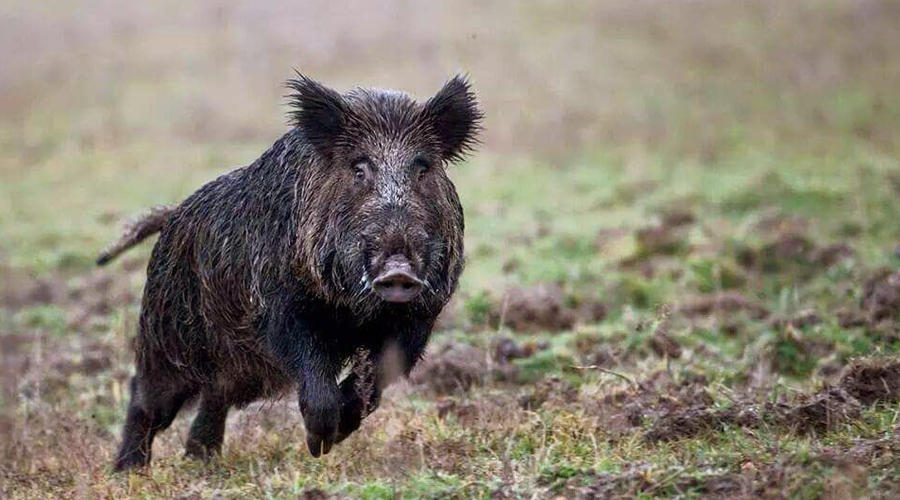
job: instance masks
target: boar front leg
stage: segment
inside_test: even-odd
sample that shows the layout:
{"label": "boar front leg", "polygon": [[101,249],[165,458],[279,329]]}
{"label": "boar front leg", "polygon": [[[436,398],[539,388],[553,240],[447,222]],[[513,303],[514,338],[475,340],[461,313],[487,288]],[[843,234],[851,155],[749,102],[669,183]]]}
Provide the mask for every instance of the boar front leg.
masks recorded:
{"label": "boar front leg", "polygon": [[343,401],[337,442],[341,442],[359,428],[363,419],[373,412],[379,405],[383,389],[400,378],[407,377],[412,369],[423,355],[433,324],[430,320],[411,325],[399,334],[397,339],[377,348],[371,348],[357,355],[353,371],[340,385]]}
{"label": "boar front leg", "polygon": [[359,428],[363,419],[375,410],[379,405],[384,382],[379,375],[381,360],[380,352],[369,350],[357,354],[353,370],[340,384],[342,399],[341,416],[337,443],[342,441]]}
{"label": "boar front leg", "polygon": [[270,352],[283,368],[298,383],[298,398],[307,433],[307,445],[314,458],[328,453],[337,439],[341,413],[341,393],[336,381],[341,364],[328,342],[306,321],[297,314],[299,307],[294,307],[292,301],[285,301],[284,307],[271,307],[266,318],[264,332]]}

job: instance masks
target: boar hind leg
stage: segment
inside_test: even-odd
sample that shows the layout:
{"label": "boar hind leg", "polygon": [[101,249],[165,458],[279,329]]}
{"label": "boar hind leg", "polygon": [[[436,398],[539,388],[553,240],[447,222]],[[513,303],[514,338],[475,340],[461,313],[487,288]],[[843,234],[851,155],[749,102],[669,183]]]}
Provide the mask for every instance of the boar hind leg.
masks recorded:
{"label": "boar hind leg", "polygon": [[220,454],[224,436],[226,419],[230,406],[221,395],[209,392],[203,392],[199,410],[192,424],[185,449],[187,456],[195,459],[208,460],[214,456]]}
{"label": "boar hind leg", "polygon": [[157,432],[168,428],[185,402],[193,396],[194,391],[187,389],[159,389],[147,386],[137,377],[133,377],[131,384],[132,395],[127,414],[122,441],[114,466],[114,471],[121,471],[144,465],[150,462],[152,442]]}

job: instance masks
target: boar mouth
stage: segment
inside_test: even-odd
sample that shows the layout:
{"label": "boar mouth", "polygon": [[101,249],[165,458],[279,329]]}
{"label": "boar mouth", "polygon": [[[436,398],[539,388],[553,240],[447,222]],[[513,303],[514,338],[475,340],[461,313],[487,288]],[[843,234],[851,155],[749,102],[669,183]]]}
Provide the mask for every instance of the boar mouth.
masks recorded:
{"label": "boar mouth", "polygon": [[423,281],[415,274],[407,258],[402,254],[390,256],[385,263],[381,274],[373,280],[373,288],[376,294],[383,300],[390,303],[408,303],[420,295],[424,285]]}

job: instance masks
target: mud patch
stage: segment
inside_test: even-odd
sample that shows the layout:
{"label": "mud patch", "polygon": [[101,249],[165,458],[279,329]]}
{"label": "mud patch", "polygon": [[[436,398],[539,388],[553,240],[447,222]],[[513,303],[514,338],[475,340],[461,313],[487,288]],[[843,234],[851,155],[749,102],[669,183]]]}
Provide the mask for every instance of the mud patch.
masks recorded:
{"label": "mud patch", "polygon": [[27,353],[34,342],[39,341],[37,337],[30,335],[22,334],[0,333],[0,390],[3,396],[13,396],[20,381],[31,365],[31,360]]}
{"label": "mud patch", "polygon": [[868,359],[855,361],[845,369],[840,381],[840,387],[865,405],[871,405],[877,402],[894,402],[900,400],[900,360],[894,359]]}
{"label": "mud patch", "polygon": [[438,347],[426,356],[415,368],[410,376],[411,383],[422,387],[436,394],[449,394],[463,392],[469,389],[472,385],[481,383],[487,374],[487,354],[481,350],[463,343],[455,342],[448,342]]}
{"label": "mud patch", "polygon": [[60,279],[38,278],[22,271],[4,267],[0,269],[0,307],[14,311],[27,307],[62,302],[65,298],[65,283]]}
{"label": "mud patch", "polygon": [[88,324],[92,318],[99,316],[106,316],[116,309],[137,302],[137,298],[130,289],[128,280],[107,271],[98,271],[73,282],[68,294],[68,298],[72,306],[73,313],[70,320],[70,325],[75,328],[82,328]]}
{"label": "mud patch", "polygon": [[490,321],[493,327],[504,326],[516,332],[532,332],[543,331],[556,332],[570,330],[578,321],[591,322],[601,321],[607,314],[605,304],[596,300],[568,300],[561,288],[554,284],[542,284],[528,287],[515,287],[508,290],[503,297],[491,310]]}
{"label": "mud patch", "polygon": [[753,476],[731,473],[718,473],[698,475],[689,475],[680,467],[662,468],[643,462],[626,466],[619,473],[597,473],[593,471],[582,471],[567,479],[554,481],[544,478],[542,482],[558,492],[557,498],[569,498],[583,500],[616,499],[633,498],[640,495],[655,496],[683,496],[685,491],[703,494],[703,498],[738,498],[738,495],[750,495],[754,490]]}
{"label": "mud patch", "polygon": [[620,226],[619,228],[606,228],[599,230],[595,238],[595,246],[598,252],[603,252],[609,249],[612,244],[629,235],[629,230]]}
{"label": "mud patch", "polygon": [[[30,336],[17,336],[24,341],[18,346],[14,346],[9,350],[0,351],[0,361],[4,366],[0,368],[0,382],[7,393],[16,392],[26,397],[39,397],[48,402],[61,398],[73,391],[71,376],[79,375],[89,379],[116,366],[118,350],[111,345],[96,340],[66,339],[36,333]],[[118,371],[112,374],[120,382],[127,380],[127,372]],[[1,335],[0,339],[4,340],[10,335]]]}

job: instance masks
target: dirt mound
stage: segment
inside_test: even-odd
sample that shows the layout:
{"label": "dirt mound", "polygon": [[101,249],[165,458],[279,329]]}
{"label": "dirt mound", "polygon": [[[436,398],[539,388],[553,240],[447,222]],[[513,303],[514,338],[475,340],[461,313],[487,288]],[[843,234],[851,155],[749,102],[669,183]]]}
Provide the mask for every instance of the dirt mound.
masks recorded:
{"label": "dirt mound", "polygon": [[813,255],[816,250],[815,244],[803,234],[788,232],[763,245],[758,254],[759,265],[764,272],[779,272],[791,264],[807,264],[814,260]]}
{"label": "dirt mound", "polygon": [[689,210],[677,207],[670,207],[659,214],[659,220],[657,224],[645,227],[636,231],[635,236],[638,248],[635,258],[639,259],[655,255],[673,255],[682,253],[689,248],[687,231],[696,220],[695,215]]}
{"label": "dirt mound", "polygon": [[707,382],[702,376],[695,375],[676,382],[666,371],[659,371],[642,381],[634,384],[631,388],[606,395],[592,404],[587,404],[588,410],[597,415],[599,426],[607,432],[616,435],[642,425],[646,419],[658,419],[664,415],[690,408],[707,407],[714,403],[706,388]]}
{"label": "dirt mound", "polygon": [[664,328],[660,327],[655,331],[653,335],[649,340],[649,346],[658,356],[676,359],[680,358],[682,354],[682,348],[678,341]]}
{"label": "dirt mound", "polygon": [[594,348],[582,355],[583,364],[590,366],[597,366],[603,368],[611,368],[617,366],[625,357],[621,348],[615,348],[603,345]]}
{"label": "dirt mound", "polygon": [[835,314],[839,325],[842,328],[853,328],[867,325],[869,322],[866,314],[862,311],[854,308],[847,307],[837,310]]}
{"label": "dirt mound", "polygon": [[874,439],[865,439],[857,441],[850,447],[842,446],[833,446],[823,447],[816,458],[825,462],[837,465],[844,465],[848,464],[861,465],[868,465],[878,456],[886,453],[890,453],[895,455],[900,454],[900,436],[895,434],[884,438]]}
{"label": "dirt mound", "polygon": [[779,316],[771,320],[769,324],[778,329],[783,329],[790,327],[797,329],[801,329],[820,324],[823,320],[821,316],[812,310],[803,310],[791,316]]}
{"label": "dirt mound", "polygon": [[738,262],[747,269],[765,273],[792,272],[798,273],[802,277],[809,277],[818,270],[830,267],[853,256],[855,252],[852,247],[845,243],[838,243],[820,246],[809,236],[809,222],[804,219],[780,215],[776,215],[765,218],[756,225],[755,229],[764,239],[760,245],[745,247],[738,252]]}
{"label": "dirt mound", "polygon": [[752,317],[756,319],[763,319],[769,316],[769,311],[765,308],[754,301],[749,299],[739,292],[729,291],[725,292],[702,295],[689,300],[686,304],[682,305],[678,310],[681,315],[689,317],[709,316],[716,313],[734,313],[740,311],[745,311]]}
{"label": "dirt mound", "polygon": [[845,243],[836,243],[821,248],[817,250],[814,256],[814,261],[819,264],[825,267],[830,267],[840,262],[853,256],[855,253],[854,249]]}
{"label": "dirt mound", "polygon": [[308,488],[300,493],[297,498],[299,500],[343,500],[349,498],[347,497],[330,494],[319,488]]}
{"label": "dirt mound", "polygon": [[857,399],[863,404],[870,405],[879,401],[886,402],[894,402],[900,400],[900,359],[870,359],[855,361],[846,368],[840,380],[840,387]]}
{"label": "dirt mound", "polygon": [[453,399],[447,399],[438,402],[436,406],[438,417],[444,419],[451,415],[461,423],[465,425],[470,425],[476,422],[481,413],[481,408],[476,403],[466,402],[460,402]]}
{"label": "dirt mound", "polygon": [[888,269],[882,269],[865,283],[861,307],[868,316],[870,323],[876,323],[888,319],[894,319],[900,316],[900,272]]}
{"label": "dirt mound", "polygon": [[480,349],[458,342],[448,342],[438,347],[426,356],[416,367],[410,375],[410,380],[413,384],[422,386],[437,394],[448,394],[466,391],[474,384],[481,383],[487,373],[487,354]]}
{"label": "dirt mound", "polygon": [[858,418],[862,407],[859,401],[840,387],[826,387],[815,394],[802,398],[797,404],[777,403],[756,404],[750,401],[739,401],[729,408],[721,409],[714,409],[703,403],[694,406],[669,410],[657,416],[651,427],[644,435],[644,439],[649,442],[664,442],[693,437],[709,431],[720,431],[730,426],[745,428],[758,428],[762,423],[782,427],[803,434],[814,431],[821,432],[836,430],[849,421]]}
{"label": "dirt mound", "polygon": [[501,365],[509,364],[512,360],[526,358],[530,357],[536,353],[549,347],[549,344],[545,341],[520,343],[509,337],[501,336],[493,343],[493,358],[495,362]]}
{"label": "dirt mound", "polygon": [[[675,404],[661,405],[662,411],[644,410],[642,417],[650,416],[655,419],[649,430],[643,435],[647,442],[664,442],[693,437],[709,431],[720,431],[730,426],[745,428],[758,428],[762,423],[791,430],[803,434],[811,432],[825,432],[838,429],[849,421],[859,418],[863,404],[871,404],[871,398],[862,404],[845,388],[838,386],[827,386],[814,394],[802,397],[794,404],[769,402],[758,404],[752,400],[738,400],[729,408],[712,408],[712,398],[686,398],[682,396]],[[633,420],[632,425],[639,425],[641,420]],[[690,404],[677,404],[679,400]],[[646,407],[646,399],[642,404]]]}
{"label": "dirt mound", "polygon": [[658,419],[644,435],[644,439],[650,442],[660,442],[676,440],[687,437],[692,437],[704,432],[712,430],[724,430],[727,426],[755,427],[759,424],[760,418],[757,412],[751,408],[741,409],[733,407],[726,409],[714,409],[699,407],[669,413]]}
{"label": "dirt mound", "polygon": [[463,316],[461,312],[461,305],[459,299],[453,296],[450,301],[441,311],[435,321],[434,331],[439,332],[461,328],[463,325]]}
{"label": "dirt mound", "polygon": [[803,433],[811,431],[829,431],[837,429],[850,420],[858,418],[861,410],[861,405],[855,398],[840,387],[827,387],[816,394],[785,412],[783,419],[785,425],[793,428],[799,432]]}
{"label": "dirt mound", "polygon": [[552,331],[559,331],[571,329],[574,325],[576,319],[574,313],[564,305],[562,289],[555,285],[538,285],[531,287],[516,287],[509,290],[497,308],[492,313],[492,324],[501,324],[515,331],[530,332],[543,330]]}
{"label": "dirt mound", "polygon": [[520,407],[526,410],[535,410],[547,403],[559,405],[563,405],[577,401],[579,390],[567,381],[555,376],[551,376],[540,381],[536,384],[525,394],[519,398],[519,403]]}
{"label": "dirt mound", "polygon": [[639,230],[635,233],[635,237],[638,248],[635,258],[639,259],[649,257],[655,255],[675,255],[686,252],[688,246],[685,231],[679,226],[660,225],[647,227]]}
{"label": "dirt mound", "polygon": [[869,327],[879,333],[884,334],[889,337],[897,337],[897,328],[893,321],[900,318],[900,271],[885,268],[875,272],[862,286],[862,295],[859,303],[840,308],[835,313],[838,323],[842,328]]}
{"label": "dirt mound", "polygon": [[606,315],[606,306],[597,300],[567,301],[563,290],[556,284],[540,284],[528,287],[514,287],[508,290],[502,299],[493,308],[490,314],[491,324],[495,327],[502,325],[518,332],[550,331],[555,332],[569,330],[579,321],[594,322],[601,321]]}
{"label": "dirt mound", "polygon": [[518,402],[512,394],[507,392],[493,392],[489,394],[477,394],[464,400],[454,397],[439,398],[436,402],[435,409],[439,418],[444,419],[451,417],[464,426],[478,425],[482,429],[502,428],[508,425],[510,416],[519,410]]}

